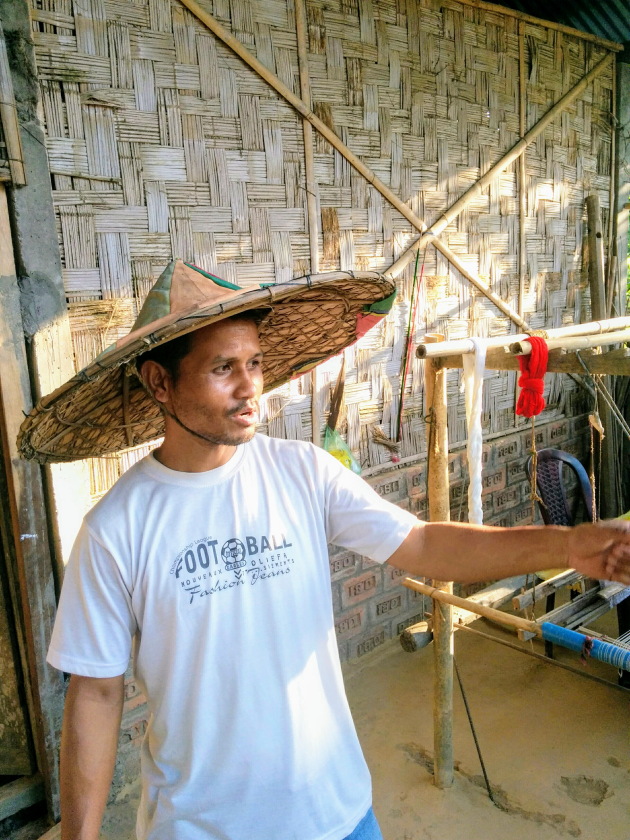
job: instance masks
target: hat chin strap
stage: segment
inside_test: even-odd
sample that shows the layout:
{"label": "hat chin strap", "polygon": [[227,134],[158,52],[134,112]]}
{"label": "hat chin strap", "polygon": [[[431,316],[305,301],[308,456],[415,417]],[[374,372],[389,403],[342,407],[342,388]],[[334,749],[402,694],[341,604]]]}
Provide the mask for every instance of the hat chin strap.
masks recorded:
{"label": "hat chin strap", "polygon": [[176,415],[176,414],[164,406],[164,404],[160,404],[162,411],[188,433],[208,443],[215,445],[222,445],[224,442],[214,437],[205,435],[202,433],[198,432],[184,424]]}

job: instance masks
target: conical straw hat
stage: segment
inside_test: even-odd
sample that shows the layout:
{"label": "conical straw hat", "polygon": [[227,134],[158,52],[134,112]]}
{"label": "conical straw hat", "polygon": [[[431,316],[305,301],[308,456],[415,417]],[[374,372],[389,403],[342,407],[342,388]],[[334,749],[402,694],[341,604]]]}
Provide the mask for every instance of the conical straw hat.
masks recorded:
{"label": "conical straw hat", "polygon": [[163,417],[159,407],[146,392],[136,373],[135,358],[151,348],[216,321],[250,310],[269,309],[259,327],[266,392],[335,355],[358,338],[389,311],[395,295],[394,282],[374,272],[338,272],[307,276],[284,283],[241,288],[178,260],[169,264],[150,292],[131,331],[53,393],[41,399],[22,423],[17,444],[23,457],[46,463],[69,461],[107,454],[151,441],[163,435]]}

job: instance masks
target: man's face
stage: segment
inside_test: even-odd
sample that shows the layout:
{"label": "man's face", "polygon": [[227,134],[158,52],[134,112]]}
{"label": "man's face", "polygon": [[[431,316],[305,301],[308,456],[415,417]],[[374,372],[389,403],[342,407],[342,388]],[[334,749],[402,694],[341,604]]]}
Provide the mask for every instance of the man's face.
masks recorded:
{"label": "man's face", "polygon": [[166,373],[163,389],[154,392],[157,399],[184,424],[213,444],[232,446],[248,441],[253,437],[258,419],[258,404],[263,388],[262,355],[256,326],[253,321],[230,319],[197,330],[192,336],[190,352],[180,361],[176,382]]}

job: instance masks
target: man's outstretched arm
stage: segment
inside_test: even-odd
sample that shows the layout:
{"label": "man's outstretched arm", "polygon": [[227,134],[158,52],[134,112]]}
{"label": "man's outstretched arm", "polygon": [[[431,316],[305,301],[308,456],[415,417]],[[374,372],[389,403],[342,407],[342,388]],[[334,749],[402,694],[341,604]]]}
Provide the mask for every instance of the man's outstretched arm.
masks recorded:
{"label": "man's outstretched arm", "polygon": [[61,743],[60,769],[61,799],[61,840],[98,840],[102,820],[111,784],[115,762],[124,695],[124,675],[111,678],[95,678],[72,675],[66,698]]}
{"label": "man's outstretched arm", "polygon": [[630,521],[612,520],[595,524],[583,524],[572,528],[557,526],[534,526],[506,528],[472,525],[465,523],[418,523],[397,550],[389,559],[389,563],[416,576],[467,583],[491,581],[548,568],[573,568],[589,577],[614,580],[630,585]]}

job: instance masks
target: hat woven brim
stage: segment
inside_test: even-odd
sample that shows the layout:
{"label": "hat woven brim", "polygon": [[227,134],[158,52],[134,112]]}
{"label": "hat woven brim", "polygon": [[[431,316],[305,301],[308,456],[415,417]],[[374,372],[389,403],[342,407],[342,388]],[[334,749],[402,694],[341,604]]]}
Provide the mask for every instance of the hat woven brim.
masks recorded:
{"label": "hat woven brim", "polygon": [[152,441],[164,434],[163,416],[159,407],[146,392],[137,376],[134,359],[149,349],[191,331],[248,310],[266,308],[270,310],[259,326],[260,343],[264,354],[263,367],[266,392],[341,351],[357,339],[357,318],[375,303],[391,296],[396,291],[393,281],[374,272],[336,272],[299,278],[288,283],[248,290],[234,299],[206,308],[197,308],[152,332],[138,336],[104,353],[53,393],[41,399],[22,423],[17,446],[24,457],[44,463],[64,462],[105,455]]}

